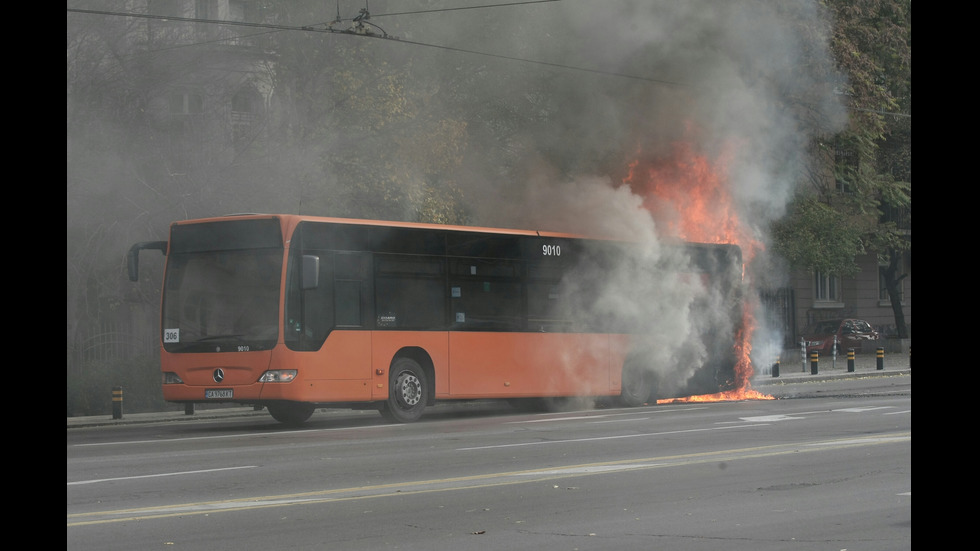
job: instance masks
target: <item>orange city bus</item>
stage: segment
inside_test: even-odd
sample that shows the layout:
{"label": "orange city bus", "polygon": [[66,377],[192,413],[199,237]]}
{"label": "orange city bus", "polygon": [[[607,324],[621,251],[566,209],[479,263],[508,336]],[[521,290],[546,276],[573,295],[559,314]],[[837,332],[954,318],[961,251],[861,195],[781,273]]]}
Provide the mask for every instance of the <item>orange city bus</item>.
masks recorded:
{"label": "orange city bus", "polygon": [[[266,407],[276,420],[290,425],[305,422],[318,407],[377,408],[388,420],[414,422],[434,400],[553,398],[577,396],[617,397],[629,407],[656,399],[654,378],[643,367],[635,315],[593,315],[590,300],[607,272],[622,264],[635,245],[547,232],[279,215],[237,215],[172,223],[168,241],[136,243],[129,251],[129,278],[137,281],[139,250],[159,249],[167,256],[162,295],[161,360],[163,398],[174,403],[235,403]],[[730,278],[724,285],[735,296],[740,286],[741,254],[733,245],[684,244],[692,270],[707,278]],[[724,351],[701,378],[720,390],[731,381],[734,362]],[[731,351],[731,341],[718,350]]]}

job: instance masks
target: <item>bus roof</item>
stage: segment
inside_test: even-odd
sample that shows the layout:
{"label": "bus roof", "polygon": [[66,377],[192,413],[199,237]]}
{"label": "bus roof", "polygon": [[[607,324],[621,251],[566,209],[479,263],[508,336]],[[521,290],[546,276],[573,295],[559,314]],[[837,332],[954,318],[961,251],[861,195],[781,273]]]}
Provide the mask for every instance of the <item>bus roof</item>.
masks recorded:
{"label": "bus roof", "polygon": [[[299,223],[305,221],[353,225],[362,225],[383,227],[427,229],[450,231],[471,232],[506,235],[548,237],[578,239],[590,239],[604,241],[623,241],[608,237],[600,237],[542,230],[526,230],[522,229],[451,225],[442,224],[364,219],[344,218],[289,214],[240,213],[206,218],[177,221],[172,224],[176,225],[191,224],[207,222],[214,222],[231,219],[251,218],[255,219],[268,218],[276,218],[280,219],[285,234]],[[669,240],[680,243],[680,240]],[[684,242],[688,244],[696,244],[691,242]]]}
{"label": "bus roof", "polygon": [[282,220],[285,226],[292,227],[303,221],[309,221],[342,224],[402,228],[432,229],[439,230],[460,231],[514,235],[574,238],[582,239],[591,238],[590,236],[540,230],[527,230],[508,228],[495,228],[475,226],[465,226],[441,224],[363,219],[328,217],[287,214],[241,213],[206,218],[175,221],[174,225],[179,225],[221,221],[231,219],[254,218],[278,218]]}

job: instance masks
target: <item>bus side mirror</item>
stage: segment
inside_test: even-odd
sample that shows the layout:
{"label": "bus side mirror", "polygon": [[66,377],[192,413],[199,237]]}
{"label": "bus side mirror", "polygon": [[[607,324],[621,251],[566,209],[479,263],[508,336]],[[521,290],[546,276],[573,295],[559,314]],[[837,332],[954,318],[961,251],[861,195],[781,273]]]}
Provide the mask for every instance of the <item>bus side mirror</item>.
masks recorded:
{"label": "bus side mirror", "polygon": [[151,242],[142,242],[134,244],[130,249],[127,255],[127,266],[129,279],[135,282],[139,280],[138,269],[138,256],[140,251],[144,249],[153,249],[160,250],[163,255],[167,255],[168,242],[164,241],[153,241]]}
{"label": "bus side mirror", "polygon": [[318,287],[319,269],[319,265],[320,257],[313,255],[302,255],[302,265],[301,286],[303,290],[314,289]]}

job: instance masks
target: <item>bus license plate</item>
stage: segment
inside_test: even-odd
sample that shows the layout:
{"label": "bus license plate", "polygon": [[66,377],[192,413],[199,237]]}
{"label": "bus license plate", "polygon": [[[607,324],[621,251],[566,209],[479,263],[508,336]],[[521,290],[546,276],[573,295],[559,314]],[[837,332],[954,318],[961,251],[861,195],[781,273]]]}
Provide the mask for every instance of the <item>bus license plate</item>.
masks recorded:
{"label": "bus license plate", "polygon": [[205,399],[227,399],[233,397],[233,389],[206,389],[205,394]]}

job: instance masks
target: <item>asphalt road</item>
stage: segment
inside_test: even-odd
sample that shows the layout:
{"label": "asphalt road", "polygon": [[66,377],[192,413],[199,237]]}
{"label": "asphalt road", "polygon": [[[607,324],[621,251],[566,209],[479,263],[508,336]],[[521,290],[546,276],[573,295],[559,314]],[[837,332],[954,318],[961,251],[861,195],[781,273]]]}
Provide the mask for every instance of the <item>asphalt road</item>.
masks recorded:
{"label": "asphalt road", "polygon": [[607,408],[547,414],[516,411],[493,401],[434,407],[418,424],[389,425],[373,412],[321,411],[302,429],[286,430],[258,411],[223,417],[147,421],[70,428],[67,433],[67,548],[76,549],[180,548],[185,549],[754,549],[911,549],[911,370],[835,377],[789,377],[757,386],[774,400],[660,405],[629,409]]}

